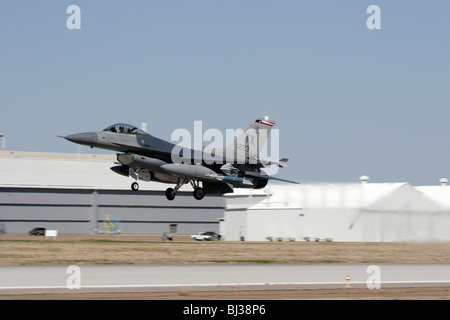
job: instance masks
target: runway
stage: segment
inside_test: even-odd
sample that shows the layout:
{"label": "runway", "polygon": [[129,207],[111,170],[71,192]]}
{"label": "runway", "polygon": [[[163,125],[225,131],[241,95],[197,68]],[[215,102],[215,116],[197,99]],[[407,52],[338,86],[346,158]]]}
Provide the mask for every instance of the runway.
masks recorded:
{"label": "runway", "polygon": [[290,288],[340,288],[347,286],[364,288],[377,285],[383,288],[402,286],[414,287],[421,286],[450,286],[450,263],[428,263],[426,264],[378,264],[374,267],[370,264],[275,264],[213,265],[83,265],[78,267],[60,266],[28,266],[0,267],[0,294],[51,293],[66,292],[107,292],[180,290],[187,288],[211,291],[233,289],[253,289],[264,290]]}

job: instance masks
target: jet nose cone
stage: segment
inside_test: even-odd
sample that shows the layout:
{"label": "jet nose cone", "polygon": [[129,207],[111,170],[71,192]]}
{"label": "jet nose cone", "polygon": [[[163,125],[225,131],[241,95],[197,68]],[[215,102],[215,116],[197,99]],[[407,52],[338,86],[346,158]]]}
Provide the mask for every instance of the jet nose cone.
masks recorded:
{"label": "jet nose cone", "polygon": [[89,132],[85,133],[79,133],[70,135],[63,137],[69,141],[80,144],[85,145],[92,146],[97,143],[97,134],[93,132]]}

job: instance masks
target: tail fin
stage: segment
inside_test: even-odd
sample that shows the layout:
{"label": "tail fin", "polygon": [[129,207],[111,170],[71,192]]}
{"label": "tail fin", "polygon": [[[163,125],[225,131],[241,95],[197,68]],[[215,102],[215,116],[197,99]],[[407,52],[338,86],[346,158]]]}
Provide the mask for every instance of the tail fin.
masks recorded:
{"label": "tail fin", "polygon": [[275,124],[275,121],[271,120],[267,117],[259,118],[253,123],[226,148],[226,159],[236,159],[239,161],[252,160],[256,161],[266,142],[271,130]]}

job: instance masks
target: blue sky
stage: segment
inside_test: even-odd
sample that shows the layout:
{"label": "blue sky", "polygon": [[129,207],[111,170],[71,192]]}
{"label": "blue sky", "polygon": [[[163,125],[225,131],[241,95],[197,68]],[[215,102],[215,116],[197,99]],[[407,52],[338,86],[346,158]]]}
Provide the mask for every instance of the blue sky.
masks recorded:
{"label": "blue sky", "polygon": [[[115,122],[126,122],[137,125],[146,120],[149,133],[168,140],[175,128],[193,129],[194,120],[203,120],[203,128],[245,128],[259,116],[267,115],[276,120],[281,139],[280,156],[289,158],[289,167],[281,170],[278,176],[302,181],[339,182],[357,181],[360,175],[369,175],[373,182],[405,181],[417,185],[437,184],[440,177],[450,178],[450,18],[450,4],[445,1],[267,1],[234,0],[211,1],[10,1],[0,2],[0,132],[6,134],[8,151],[78,152],[77,146],[55,136],[102,129]],[[66,8],[74,3],[81,8],[81,30],[68,30]],[[366,8],[373,3],[381,8],[381,30],[368,30]],[[82,153],[104,152],[82,147]]]}

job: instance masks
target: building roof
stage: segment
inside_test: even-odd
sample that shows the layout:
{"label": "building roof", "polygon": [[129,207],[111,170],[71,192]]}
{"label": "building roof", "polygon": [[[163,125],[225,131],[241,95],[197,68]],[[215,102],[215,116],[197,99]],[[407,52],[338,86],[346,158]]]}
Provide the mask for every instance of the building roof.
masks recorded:
{"label": "building roof", "polygon": [[445,193],[436,194],[434,198],[407,183],[319,183],[298,185],[284,184],[270,184],[262,190],[238,190],[233,194],[226,194],[227,208],[232,209],[302,209],[363,209],[371,211],[441,211],[450,206],[445,206],[442,201],[436,201],[441,197],[445,197]]}
{"label": "building roof", "polygon": [[450,209],[450,186],[446,185],[443,185],[439,186],[420,186],[416,187],[417,189],[431,199],[435,201],[445,208]]}
{"label": "building roof", "polygon": [[[62,154],[58,153],[11,152],[4,151],[0,153],[0,187],[46,188],[109,189],[128,190],[133,180],[132,178],[119,175],[110,170],[116,160],[115,155]],[[169,186],[163,183],[153,182],[146,182],[140,181],[140,190],[163,191]],[[191,190],[190,186],[183,186],[180,190]]]}

